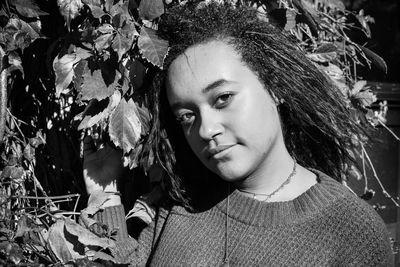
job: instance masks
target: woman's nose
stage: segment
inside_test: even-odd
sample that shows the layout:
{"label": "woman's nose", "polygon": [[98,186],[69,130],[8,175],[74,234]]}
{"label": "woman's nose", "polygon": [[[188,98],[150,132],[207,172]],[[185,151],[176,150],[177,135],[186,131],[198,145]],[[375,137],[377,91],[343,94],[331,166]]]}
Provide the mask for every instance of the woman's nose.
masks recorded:
{"label": "woman's nose", "polygon": [[220,121],[218,114],[212,114],[214,113],[207,111],[209,112],[202,112],[201,117],[201,124],[199,130],[199,136],[203,139],[208,141],[223,133],[223,126]]}

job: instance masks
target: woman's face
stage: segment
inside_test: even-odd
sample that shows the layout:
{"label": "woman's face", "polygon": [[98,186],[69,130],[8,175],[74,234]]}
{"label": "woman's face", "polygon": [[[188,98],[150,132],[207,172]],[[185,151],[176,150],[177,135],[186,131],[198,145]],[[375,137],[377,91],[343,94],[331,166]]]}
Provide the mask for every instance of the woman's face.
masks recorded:
{"label": "woman's face", "polygon": [[233,182],[238,181],[253,175],[261,175],[270,162],[271,156],[276,155],[276,150],[281,149],[283,144],[282,132],[276,106],[273,100],[254,72],[249,69],[242,61],[238,53],[229,45],[221,41],[213,41],[191,47],[173,61],[168,70],[167,96],[171,109],[181,125],[183,132],[190,147],[205,166],[225,180]]}

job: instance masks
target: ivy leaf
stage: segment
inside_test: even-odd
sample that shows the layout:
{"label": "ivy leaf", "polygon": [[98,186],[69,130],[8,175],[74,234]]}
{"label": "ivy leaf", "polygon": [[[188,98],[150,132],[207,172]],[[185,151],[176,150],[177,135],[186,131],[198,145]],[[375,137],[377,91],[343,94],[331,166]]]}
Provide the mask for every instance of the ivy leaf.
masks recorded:
{"label": "ivy leaf", "polygon": [[96,30],[104,34],[112,33],[114,30],[113,26],[110,24],[104,24],[102,25]]}
{"label": "ivy leaf", "polygon": [[32,161],[35,160],[35,149],[29,144],[27,144],[26,147],[25,147],[23,152],[24,158],[28,160],[28,161]]}
{"label": "ivy leaf", "polygon": [[106,49],[110,46],[112,42],[113,34],[111,33],[109,34],[100,35],[97,39],[96,37],[95,41],[94,39],[95,45],[96,50],[100,52],[105,49]]}
{"label": "ivy leaf", "polygon": [[60,261],[65,262],[66,262],[73,259],[74,258],[78,258],[82,256],[78,253],[73,250],[73,245],[65,239],[64,230],[64,221],[62,220],[58,220],[50,227],[47,242],[49,247],[54,254]]}
{"label": "ivy leaf", "polygon": [[49,14],[43,11],[38,7],[36,3],[31,0],[15,0],[11,1],[11,4],[14,5],[18,12],[19,13],[23,16],[31,18],[38,17],[44,15],[49,15]]}
{"label": "ivy leaf", "polygon": [[112,47],[114,51],[118,54],[118,60],[121,60],[122,56],[130,49],[133,42],[133,39],[130,39],[118,33],[115,37],[112,42]]}
{"label": "ivy leaf", "polygon": [[321,5],[327,7],[328,7],[333,10],[336,10],[334,9],[344,12],[345,10],[345,6],[342,0],[316,0],[314,4],[315,4],[315,6]]}
{"label": "ivy leaf", "polygon": [[91,100],[88,105],[83,112],[75,117],[75,119],[82,119],[82,120],[78,127],[78,130],[89,128],[98,123],[102,120],[107,118],[113,110],[118,104],[121,98],[121,93],[116,90],[110,98],[99,101],[95,99]]}
{"label": "ivy leaf", "polygon": [[152,20],[161,16],[164,12],[164,7],[163,0],[142,0],[141,2],[140,0],[139,10],[139,14],[142,19],[151,20]]}
{"label": "ivy leaf", "polygon": [[8,54],[8,62],[10,65],[10,67],[8,67],[9,72],[11,72],[15,70],[17,70],[21,71],[21,72],[24,77],[24,71],[22,65],[22,61],[19,55],[14,51],[10,51]]}
{"label": "ivy leaf", "polygon": [[366,80],[362,80],[355,83],[352,90],[351,91],[351,97],[353,101],[354,101],[363,107],[367,107],[371,106],[371,104],[377,101],[377,97],[376,96],[368,86],[366,86]]}
{"label": "ivy leaf", "polygon": [[55,73],[56,77],[56,82],[55,80],[56,88],[56,97],[59,97],[62,92],[68,87],[71,82],[72,81],[74,72],[73,71],[73,66],[78,62],[81,60],[76,54],[67,54],[62,57],[61,58],[57,57],[54,59],[53,64],[53,69]]}
{"label": "ivy leaf", "polygon": [[329,52],[325,53],[311,53],[306,55],[308,58],[315,62],[320,63],[325,63],[329,62],[333,60],[337,57],[337,53],[335,52]]}
{"label": "ivy leaf", "polygon": [[288,31],[292,29],[296,26],[296,13],[294,11],[287,9],[286,10],[286,21],[284,29],[286,31]]}
{"label": "ivy leaf", "polygon": [[89,100],[94,99],[101,100],[106,98],[110,96],[114,93],[115,89],[118,84],[115,82],[107,86],[104,80],[100,70],[94,70],[92,74],[88,68],[86,68],[83,75],[83,82],[80,94],[81,96],[81,100]]}
{"label": "ivy leaf", "polygon": [[57,0],[57,5],[58,3],[60,13],[64,18],[66,22],[68,29],[70,29],[70,24],[72,20],[73,19],[78,16],[80,11],[83,6],[83,3],[79,0]]}
{"label": "ivy leaf", "polygon": [[110,261],[114,263],[117,263],[115,258],[101,251],[98,251],[94,254],[93,259],[94,261],[98,259],[104,260],[106,261]]}
{"label": "ivy leaf", "polygon": [[387,65],[383,58],[382,58],[378,55],[366,47],[360,46],[360,47],[365,54],[366,57],[370,60],[371,60],[372,64],[385,73],[387,73]]}
{"label": "ivy leaf", "polygon": [[138,111],[135,102],[131,99],[128,101],[122,99],[119,104],[110,117],[109,130],[110,139],[113,141],[115,145],[121,147],[125,153],[129,153],[135,146],[140,137],[142,130],[142,126],[139,117]]}
{"label": "ivy leaf", "polygon": [[148,61],[162,69],[164,60],[168,52],[168,42],[160,38],[156,35],[155,30],[150,29],[143,26],[141,29],[139,38],[138,39],[138,45],[139,49],[142,54]]}
{"label": "ivy leaf", "polygon": [[115,246],[115,244],[112,239],[98,237],[98,236],[91,232],[87,229],[76,223],[70,219],[65,219],[65,230],[69,233],[77,237],[79,242],[84,245],[87,246],[96,246],[104,248],[107,248]]}
{"label": "ivy leaf", "polygon": [[122,56],[130,49],[133,43],[135,36],[139,35],[136,30],[134,23],[129,20],[128,20],[122,28],[121,27],[120,33],[117,34],[114,39],[112,45],[113,50],[118,54],[118,60],[121,60]]}

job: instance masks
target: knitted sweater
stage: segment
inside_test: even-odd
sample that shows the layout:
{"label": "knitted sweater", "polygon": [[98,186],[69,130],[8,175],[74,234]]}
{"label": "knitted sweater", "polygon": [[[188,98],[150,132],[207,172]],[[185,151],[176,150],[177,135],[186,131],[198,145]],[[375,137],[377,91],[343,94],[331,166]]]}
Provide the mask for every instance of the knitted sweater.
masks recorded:
{"label": "knitted sweater", "polygon": [[314,171],[318,177],[318,183],[292,201],[272,203],[261,202],[245,196],[236,190],[229,195],[228,227],[226,227],[226,212],[227,198],[222,200],[211,208],[200,212],[189,212],[182,207],[176,206],[169,210],[161,209],[155,221],[143,230],[137,241],[127,235],[123,221],[123,208],[119,206],[108,208],[101,214],[104,223],[121,227],[120,239],[114,252],[121,260],[129,261],[132,265],[169,266],[220,266],[223,262],[226,245],[226,232],[228,236],[227,249],[230,265],[235,266],[390,266],[391,251],[388,234],[382,219],[367,203],[357,197],[341,184],[318,171]]}

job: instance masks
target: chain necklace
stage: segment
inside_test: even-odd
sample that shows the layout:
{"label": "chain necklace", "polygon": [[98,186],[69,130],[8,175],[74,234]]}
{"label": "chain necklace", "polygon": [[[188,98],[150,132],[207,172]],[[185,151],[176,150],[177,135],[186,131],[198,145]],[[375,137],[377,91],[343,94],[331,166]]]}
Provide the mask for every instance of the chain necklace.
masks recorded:
{"label": "chain necklace", "polygon": [[[229,201],[230,189],[230,185],[228,182],[228,192],[226,206],[225,230],[225,247],[223,264],[220,266],[225,267],[229,267],[229,260],[231,255],[242,242],[246,235],[249,228],[253,223],[248,224],[247,226],[241,235],[241,236],[239,240],[230,252],[228,254],[229,240],[229,215],[228,217],[229,211]],[[253,199],[255,199],[256,195],[261,195],[266,197],[264,201],[264,202],[270,198],[280,190],[291,181],[292,177],[296,174],[296,160],[297,159],[293,158],[294,164],[292,172],[291,172],[286,180],[275,190],[272,193],[268,194],[257,194],[240,190],[239,191],[253,195]]]}
{"label": "chain necklace", "polygon": [[296,166],[297,166],[295,157],[293,159],[294,163],[292,172],[289,175],[285,181],[276,189],[271,193],[267,194],[258,193],[254,193],[240,189],[239,190],[239,191],[252,195],[253,199],[258,199],[255,197],[259,196],[263,196],[266,198],[262,201],[266,202],[269,199],[279,191],[285,186],[291,182],[291,180],[296,173]]}

